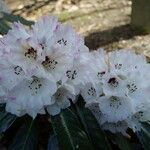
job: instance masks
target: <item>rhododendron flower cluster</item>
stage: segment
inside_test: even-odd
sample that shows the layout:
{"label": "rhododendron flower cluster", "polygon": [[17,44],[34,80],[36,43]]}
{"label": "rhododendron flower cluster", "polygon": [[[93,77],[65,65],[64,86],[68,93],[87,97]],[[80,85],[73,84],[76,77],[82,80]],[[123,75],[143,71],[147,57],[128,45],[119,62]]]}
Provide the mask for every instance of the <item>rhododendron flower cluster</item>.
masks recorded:
{"label": "rhododendron flower cluster", "polygon": [[142,55],[136,55],[133,51],[129,50],[123,50],[106,53],[100,49],[97,51],[90,52],[93,59],[93,71],[91,75],[93,78],[92,82],[87,83],[86,88],[83,87],[81,93],[84,98],[86,102],[86,107],[88,107],[93,113],[102,127],[104,129],[109,130],[114,133],[117,132],[121,132],[126,136],[126,131],[128,127],[132,128],[135,131],[140,129],[140,122],[145,121],[143,122],[148,122],[150,119],[150,77],[149,79],[150,73],[150,64],[147,63],[145,57]]}
{"label": "rhododendron flower cluster", "polygon": [[75,95],[79,93],[77,93],[74,88],[80,84],[81,82],[84,83],[83,75],[86,71],[85,67],[87,66],[89,53],[88,49],[84,44],[84,40],[78,35],[74,31],[71,27],[67,25],[63,25],[54,17],[47,16],[42,18],[37,22],[30,28],[26,28],[25,26],[20,23],[14,23],[11,30],[5,35],[0,39],[0,91],[1,101],[6,103],[6,110],[11,113],[16,115],[21,116],[27,113],[33,117],[36,117],[37,113],[45,113],[46,106],[49,113],[53,115],[58,114],[61,109],[68,107],[70,103],[68,99],[75,100]]}
{"label": "rhododendron flower cluster", "polygon": [[6,111],[19,116],[27,114],[35,118],[38,113],[43,115],[47,110],[50,115],[60,114],[61,110],[70,106],[70,101],[75,102],[77,95],[81,94],[86,103],[86,107],[91,110],[101,127],[114,133],[117,132],[121,132],[125,135],[128,127],[132,128],[135,131],[140,129],[140,121],[148,122],[150,119],[150,66],[143,55],[139,55],[130,50],[121,50],[107,53],[101,49],[89,52],[89,49],[85,46],[84,41],[70,26],[61,24],[55,17],[46,16],[42,18],[29,28],[26,27],[20,23],[14,23],[11,30],[0,39],[0,103],[6,103]]}

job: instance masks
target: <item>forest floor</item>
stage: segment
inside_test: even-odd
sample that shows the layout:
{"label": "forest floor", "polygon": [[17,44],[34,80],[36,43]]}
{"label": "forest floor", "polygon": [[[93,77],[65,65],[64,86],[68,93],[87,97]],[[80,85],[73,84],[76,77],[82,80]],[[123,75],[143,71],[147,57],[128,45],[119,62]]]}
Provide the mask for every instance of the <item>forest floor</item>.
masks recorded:
{"label": "forest floor", "polygon": [[138,52],[143,53],[150,56],[150,35],[142,33],[136,29],[134,29],[130,26],[131,10],[131,0],[73,0],[66,0],[57,8],[57,0],[6,0],[7,4],[14,14],[20,15],[25,18],[31,20],[37,20],[41,16],[50,14],[57,15],[62,22],[68,23],[72,25],[78,33],[85,37],[85,41],[87,46],[91,49],[96,49],[102,47],[109,51],[119,49],[134,49]]}

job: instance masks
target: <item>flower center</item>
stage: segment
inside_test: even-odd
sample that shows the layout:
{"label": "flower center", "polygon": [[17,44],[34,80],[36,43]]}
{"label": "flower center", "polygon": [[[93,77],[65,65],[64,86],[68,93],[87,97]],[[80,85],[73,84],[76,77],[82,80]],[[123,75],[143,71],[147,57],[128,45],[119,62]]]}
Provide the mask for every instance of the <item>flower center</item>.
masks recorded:
{"label": "flower center", "polygon": [[25,57],[26,57],[30,59],[36,59],[37,57],[37,52],[34,48],[30,47],[32,48],[29,48],[25,54],[24,53]]}
{"label": "flower center", "polygon": [[93,96],[97,93],[96,92],[95,88],[91,87],[90,89],[89,87],[87,94],[91,96]]}
{"label": "flower center", "polygon": [[108,84],[112,87],[117,87],[119,83],[118,82],[116,78],[114,76],[112,79],[111,77],[108,81]]}
{"label": "flower center", "polygon": [[110,102],[110,107],[114,107],[118,109],[120,105],[121,107],[122,104],[119,98],[114,96],[113,96],[109,98]]}
{"label": "flower center", "polygon": [[122,64],[117,63],[116,65],[115,63],[115,69],[121,70],[120,69],[122,68]]}
{"label": "flower center", "polygon": [[42,65],[48,70],[55,69],[57,64],[59,63],[55,60],[54,59],[50,59],[47,55],[45,58],[45,61],[42,62]]}
{"label": "flower center", "polygon": [[66,76],[70,79],[74,80],[77,76],[77,71],[76,70],[70,71],[72,70],[68,70],[66,73]]}
{"label": "flower center", "polygon": [[127,87],[130,93],[134,93],[137,89],[137,86],[133,83],[129,84],[127,84]]}
{"label": "flower center", "polygon": [[103,72],[99,72],[97,73],[97,77],[102,78],[105,74],[106,72],[104,70]]}
{"label": "flower center", "polygon": [[143,113],[144,112],[140,111],[137,113],[136,114],[134,117],[134,118],[139,119],[143,117]]}
{"label": "flower center", "polygon": [[56,42],[60,44],[61,45],[62,43],[65,47],[67,44],[67,40],[64,40],[63,38],[59,40]]}
{"label": "flower center", "polygon": [[33,80],[31,82],[30,81],[28,86],[32,92],[32,95],[36,95],[42,86],[41,80],[39,78],[35,77],[33,77]]}
{"label": "flower center", "polygon": [[23,69],[21,67],[17,66],[15,67],[14,68],[14,72],[16,75],[20,75],[23,71]]}

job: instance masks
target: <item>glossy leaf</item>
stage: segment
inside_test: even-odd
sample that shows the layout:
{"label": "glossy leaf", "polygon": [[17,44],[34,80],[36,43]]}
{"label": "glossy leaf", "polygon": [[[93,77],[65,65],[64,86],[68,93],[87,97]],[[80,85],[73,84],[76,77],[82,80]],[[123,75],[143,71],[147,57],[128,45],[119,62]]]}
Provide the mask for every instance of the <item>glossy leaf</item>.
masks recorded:
{"label": "glossy leaf", "polygon": [[0,107],[0,133],[4,132],[13,124],[17,117],[16,116],[9,113],[5,112],[5,109],[2,107]]}
{"label": "glossy leaf", "polygon": [[141,125],[141,131],[137,132],[137,134],[142,145],[144,149],[145,150],[150,150],[150,124],[146,123],[141,123],[142,127]]}
{"label": "glossy leaf", "polygon": [[98,125],[97,121],[91,112],[86,108],[85,107],[83,101],[80,96],[80,99],[75,106],[78,114],[83,126],[84,126],[84,128],[93,144],[93,146],[96,150],[98,149],[109,150],[111,149],[108,140],[107,142],[107,138],[105,134],[100,128],[99,123]]}
{"label": "glossy leaf", "polygon": [[6,21],[2,19],[0,19],[0,34],[2,34],[2,35],[7,33],[10,28]]}
{"label": "glossy leaf", "polygon": [[25,19],[22,17],[16,15],[4,13],[1,12],[2,17],[0,19],[0,34],[2,34],[2,35],[7,33],[10,28],[11,23],[15,22],[19,22],[18,21],[25,25],[30,26],[35,23],[33,21],[29,21]]}
{"label": "glossy leaf", "polygon": [[89,149],[87,150],[93,150],[92,144],[89,139],[80,122],[76,114],[70,109],[66,109],[60,113],[61,114],[54,117],[52,117],[52,123],[54,130],[56,133],[58,139],[59,145],[59,149],[62,150],[74,150],[78,149],[83,150]]}
{"label": "glossy leaf", "polygon": [[7,21],[12,23],[13,22],[18,22],[18,21],[23,24],[29,26],[35,23],[32,21],[27,20],[20,16],[11,14],[3,13],[3,19]]}
{"label": "glossy leaf", "polygon": [[21,127],[18,131],[14,138],[12,143],[9,147],[9,150],[33,150],[37,149],[37,133],[36,128],[34,124],[34,121],[32,120],[28,121],[26,121]]}
{"label": "glossy leaf", "polygon": [[113,144],[117,145],[120,149],[121,150],[133,150],[134,148],[133,142],[132,144],[130,140],[131,139],[129,139],[121,134],[122,133],[118,133],[114,134],[111,133],[107,134],[107,137],[108,135]]}
{"label": "glossy leaf", "polygon": [[59,147],[57,137],[55,134],[51,134],[53,135],[50,135],[48,143],[48,147],[47,150],[59,150]]}

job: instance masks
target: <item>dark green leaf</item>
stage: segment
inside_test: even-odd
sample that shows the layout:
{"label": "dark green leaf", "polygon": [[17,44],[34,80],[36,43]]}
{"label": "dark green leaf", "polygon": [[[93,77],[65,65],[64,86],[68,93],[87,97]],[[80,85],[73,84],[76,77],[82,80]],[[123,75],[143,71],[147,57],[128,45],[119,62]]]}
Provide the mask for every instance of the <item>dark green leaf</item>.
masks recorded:
{"label": "dark green leaf", "polygon": [[53,135],[50,135],[48,143],[48,147],[47,150],[59,150],[58,142],[57,137],[54,133]]}
{"label": "dark green leaf", "polygon": [[134,148],[133,147],[133,143],[130,143],[132,142],[128,139],[126,139],[128,138],[124,136],[120,133],[121,134],[117,133],[118,134],[110,134],[112,135],[108,137],[111,137],[111,141],[115,144],[122,150],[133,150]]}
{"label": "dark green leaf", "polygon": [[91,112],[86,108],[85,107],[83,102],[80,97],[80,100],[76,103],[78,104],[75,104],[77,112],[82,123],[84,127],[84,128],[93,144],[93,148],[94,146],[96,150],[101,149],[105,150],[109,150],[111,149],[109,144],[107,140],[107,138],[105,134],[100,128],[99,123],[98,125],[97,121]]}
{"label": "dark green leaf", "polygon": [[0,19],[0,34],[2,34],[2,35],[7,33],[10,28],[8,24],[7,24],[5,20]]}
{"label": "dark green leaf", "polygon": [[19,16],[11,14],[3,13],[1,13],[2,17],[0,19],[0,34],[2,34],[2,35],[7,33],[10,28],[10,25],[14,22],[18,22],[18,21],[25,25],[30,26],[35,23],[33,21],[29,21]]}
{"label": "dark green leaf", "polygon": [[142,145],[144,149],[145,150],[150,150],[150,124],[146,123],[141,123],[141,131],[137,132],[137,134]]}
{"label": "dark green leaf", "polygon": [[16,116],[11,114],[4,111],[3,111],[1,112],[0,113],[0,133],[4,132],[13,124],[16,119]]}
{"label": "dark green leaf", "polygon": [[36,150],[37,148],[37,133],[36,128],[34,124],[34,121],[33,120],[29,120],[25,122],[23,126],[19,129],[12,143],[9,147],[9,150]]}
{"label": "dark green leaf", "polygon": [[71,109],[66,109],[59,114],[61,115],[58,115],[52,118],[52,123],[54,130],[56,133],[58,139],[59,145],[60,150],[74,150],[78,149],[80,150],[84,150],[88,149],[89,150],[93,150],[92,144],[89,140],[86,133],[85,132],[82,127],[82,125],[79,120],[78,118]]}
{"label": "dark green leaf", "polygon": [[3,13],[3,19],[9,22],[18,22],[18,21],[25,25],[29,26],[35,23],[33,21],[29,21],[20,16],[11,14]]}
{"label": "dark green leaf", "polygon": [[3,104],[0,104],[0,112],[6,111],[5,110],[5,104],[1,103]]}

